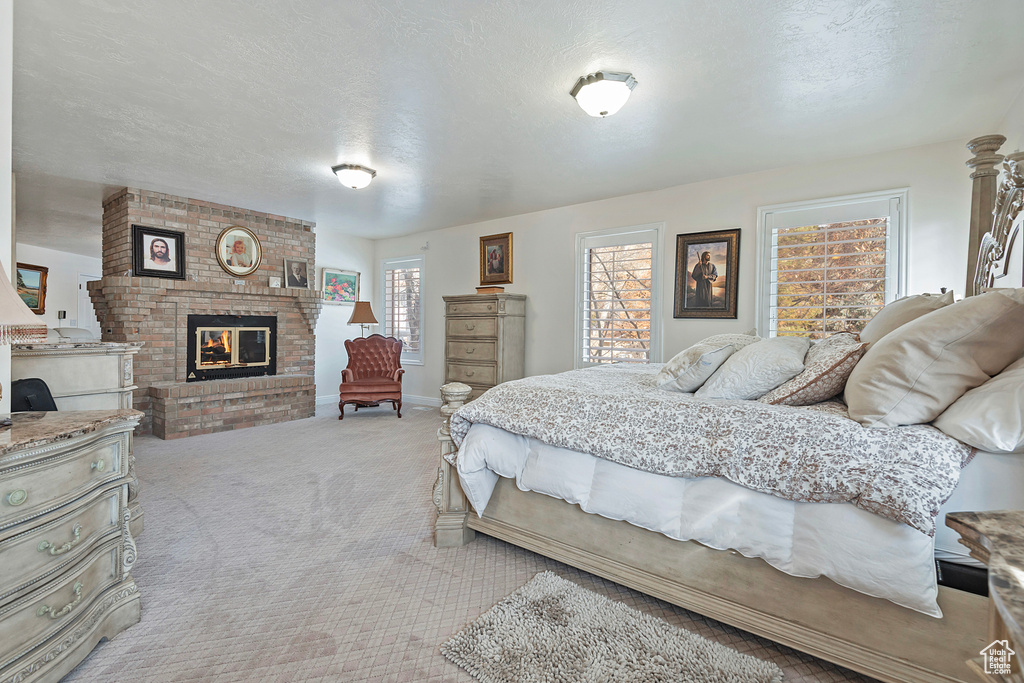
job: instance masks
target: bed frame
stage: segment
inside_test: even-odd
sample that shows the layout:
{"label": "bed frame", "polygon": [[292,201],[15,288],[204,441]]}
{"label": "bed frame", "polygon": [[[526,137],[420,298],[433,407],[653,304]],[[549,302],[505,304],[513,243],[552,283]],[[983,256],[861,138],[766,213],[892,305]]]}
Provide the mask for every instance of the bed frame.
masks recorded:
{"label": "bed frame", "polygon": [[[733,551],[716,550],[692,541],[684,543],[629,524],[586,513],[577,506],[545,495],[520,491],[512,480],[501,477],[482,518],[472,510],[460,486],[457,474],[445,457],[455,451],[447,420],[469,398],[470,386],[455,383],[442,386],[441,459],[432,499],[439,512],[435,528],[436,547],[458,547],[472,540],[478,531],[613,581],[690,610],[873,677],[891,683],[934,683],[938,681],[978,681],[968,664],[989,642],[989,604],[986,598],[940,586],[938,601],[945,617],[938,619],[844,588],[826,578],[794,578],[757,559],[746,558]],[[1001,184],[996,166],[1005,159],[996,153],[1006,138],[993,135],[972,140],[967,147],[975,156],[967,164],[974,170],[967,295],[979,294],[1010,270],[1010,252],[1022,227],[1017,219],[1024,204],[1024,152],[1008,155]]]}

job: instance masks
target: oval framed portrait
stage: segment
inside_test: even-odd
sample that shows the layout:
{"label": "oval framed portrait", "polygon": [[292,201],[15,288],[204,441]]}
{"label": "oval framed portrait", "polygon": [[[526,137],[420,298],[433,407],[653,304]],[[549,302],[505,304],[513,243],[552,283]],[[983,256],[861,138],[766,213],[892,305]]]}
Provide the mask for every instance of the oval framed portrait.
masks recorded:
{"label": "oval framed portrait", "polygon": [[218,261],[223,269],[234,276],[245,276],[251,274],[257,270],[262,260],[262,248],[259,240],[253,232],[246,228],[239,226],[230,226],[222,231],[218,237],[215,248]]}

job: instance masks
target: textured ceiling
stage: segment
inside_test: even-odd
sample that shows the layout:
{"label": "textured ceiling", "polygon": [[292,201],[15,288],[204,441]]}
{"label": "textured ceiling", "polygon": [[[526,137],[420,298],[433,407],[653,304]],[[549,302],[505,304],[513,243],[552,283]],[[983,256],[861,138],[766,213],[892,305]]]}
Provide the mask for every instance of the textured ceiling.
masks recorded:
{"label": "textured ceiling", "polygon": [[[101,197],[118,186],[131,185],[313,220],[319,229],[381,238],[763,169],[991,133],[1024,84],[1024,1],[884,0],[854,2],[707,0],[422,0],[339,1],[335,0],[33,0],[15,3],[14,166],[18,176],[18,237],[24,241],[98,255]],[[608,119],[590,119],[567,94],[579,76],[601,68],[632,72],[640,82],[622,112]],[[356,192],[340,186],[329,169],[337,163],[361,163],[378,170],[371,187]]]}

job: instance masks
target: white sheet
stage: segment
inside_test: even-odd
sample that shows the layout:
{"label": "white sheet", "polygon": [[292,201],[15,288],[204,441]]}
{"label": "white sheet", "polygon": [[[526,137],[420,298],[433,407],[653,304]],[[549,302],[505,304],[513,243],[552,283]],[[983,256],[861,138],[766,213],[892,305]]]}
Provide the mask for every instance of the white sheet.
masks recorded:
{"label": "white sheet", "polygon": [[584,511],[627,522],[682,540],[695,540],[716,549],[733,549],[749,557],[761,557],[780,570],[798,577],[826,576],[841,585],[939,618],[932,538],[909,527],[847,504],[799,503],[752,491],[720,478],[677,478],[647,473],[581,453],[554,447],[483,424],[474,424],[460,449],[457,462],[463,488],[477,512],[484,510],[499,475],[515,479],[519,488],[543,493],[580,505]]}

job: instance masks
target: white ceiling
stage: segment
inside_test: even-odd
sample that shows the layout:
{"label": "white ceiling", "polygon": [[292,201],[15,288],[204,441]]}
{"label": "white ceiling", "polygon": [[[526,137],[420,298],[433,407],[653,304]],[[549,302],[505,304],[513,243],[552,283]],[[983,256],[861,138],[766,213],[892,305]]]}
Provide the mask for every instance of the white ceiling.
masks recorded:
{"label": "white ceiling", "polygon": [[[19,240],[99,256],[101,199],[116,187],[130,185],[317,221],[318,228],[374,238],[455,225],[762,169],[986,134],[999,122],[1024,84],[1024,3],[1017,0],[862,0],[857,2],[708,0],[290,0],[33,0],[15,3],[14,152]],[[587,117],[568,94],[578,76],[602,69],[632,72],[640,83],[620,113],[605,120]],[[329,169],[336,163],[362,163],[379,171],[371,187],[357,192],[340,186]]]}

